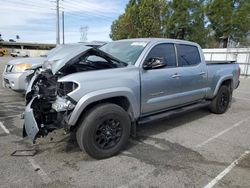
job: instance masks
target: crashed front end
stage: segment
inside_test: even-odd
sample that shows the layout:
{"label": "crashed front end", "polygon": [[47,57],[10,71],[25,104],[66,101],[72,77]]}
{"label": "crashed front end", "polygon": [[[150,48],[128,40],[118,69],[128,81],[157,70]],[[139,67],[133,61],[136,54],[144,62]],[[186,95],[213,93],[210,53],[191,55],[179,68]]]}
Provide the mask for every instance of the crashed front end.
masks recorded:
{"label": "crashed front end", "polygon": [[[98,49],[84,46],[72,46],[64,50],[68,53],[63,52],[63,57],[56,59],[52,59],[45,61],[42,67],[38,67],[33,69],[34,74],[29,75],[26,79],[29,83],[28,87],[26,90],[26,107],[24,115],[24,125],[23,136],[29,136],[34,142],[37,138],[46,136],[50,132],[54,130],[64,128],[67,132],[72,127],[68,123],[72,113],[75,108],[77,101],[70,97],[76,91],[80,96],[84,94],[76,90],[80,89],[80,83],[73,80],[78,80],[81,78],[80,74],[74,74],[89,71],[93,71],[116,68],[128,66],[127,64]],[[76,79],[62,79],[70,75],[74,75]],[[79,97],[75,99],[78,101]]]}
{"label": "crashed front end", "polygon": [[74,108],[75,108],[76,102],[67,95],[67,94],[78,88],[78,84],[73,82],[60,82],[57,80],[61,77],[59,75],[55,75],[48,69],[38,69],[35,73],[31,80],[28,88],[26,94],[26,108],[24,114],[24,125],[23,136],[27,136],[35,142],[37,138],[46,136],[50,132],[54,130],[63,128],[66,130],[70,129],[68,122],[70,116]]}

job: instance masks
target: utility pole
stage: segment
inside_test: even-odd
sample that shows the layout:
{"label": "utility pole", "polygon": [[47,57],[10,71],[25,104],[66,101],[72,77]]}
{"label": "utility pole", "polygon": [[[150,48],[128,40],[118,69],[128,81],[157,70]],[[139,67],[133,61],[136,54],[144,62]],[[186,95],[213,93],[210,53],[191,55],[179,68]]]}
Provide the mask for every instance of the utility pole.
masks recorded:
{"label": "utility pole", "polygon": [[59,1],[61,0],[56,0],[56,16],[57,14],[56,19],[56,44],[59,45],[60,43],[60,30],[59,15]]}
{"label": "utility pole", "polygon": [[65,44],[65,40],[64,29],[64,11],[62,11],[62,36],[63,44]]}

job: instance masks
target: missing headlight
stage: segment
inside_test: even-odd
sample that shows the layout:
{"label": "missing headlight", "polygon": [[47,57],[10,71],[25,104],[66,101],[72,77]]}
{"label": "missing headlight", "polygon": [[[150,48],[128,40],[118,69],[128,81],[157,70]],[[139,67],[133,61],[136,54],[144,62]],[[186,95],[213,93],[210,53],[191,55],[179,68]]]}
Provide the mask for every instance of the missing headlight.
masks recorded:
{"label": "missing headlight", "polygon": [[57,94],[61,97],[62,97],[73,91],[78,88],[78,84],[73,82],[58,82]]}

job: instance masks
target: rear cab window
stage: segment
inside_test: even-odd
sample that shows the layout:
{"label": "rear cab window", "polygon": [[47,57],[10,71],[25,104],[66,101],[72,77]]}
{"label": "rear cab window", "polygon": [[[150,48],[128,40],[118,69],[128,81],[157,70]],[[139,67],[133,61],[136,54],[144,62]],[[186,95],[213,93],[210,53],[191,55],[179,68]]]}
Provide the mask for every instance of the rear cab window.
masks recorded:
{"label": "rear cab window", "polygon": [[198,48],[195,46],[183,44],[179,44],[175,46],[177,46],[178,62],[178,66],[184,67],[185,66],[193,66],[198,65],[201,61],[200,54]]}

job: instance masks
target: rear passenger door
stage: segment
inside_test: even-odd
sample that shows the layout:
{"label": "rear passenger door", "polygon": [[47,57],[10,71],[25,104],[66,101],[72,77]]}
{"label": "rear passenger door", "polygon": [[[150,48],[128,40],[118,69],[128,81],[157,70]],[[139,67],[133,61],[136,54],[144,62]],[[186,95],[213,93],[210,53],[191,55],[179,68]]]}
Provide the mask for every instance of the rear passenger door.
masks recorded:
{"label": "rear passenger door", "polygon": [[182,44],[177,44],[178,64],[180,76],[180,80],[182,89],[182,98],[181,100],[183,104],[193,102],[204,98],[205,97],[207,81],[207,68],[205,63],[201,61],[201,58],[199,50],[197,46]]}

